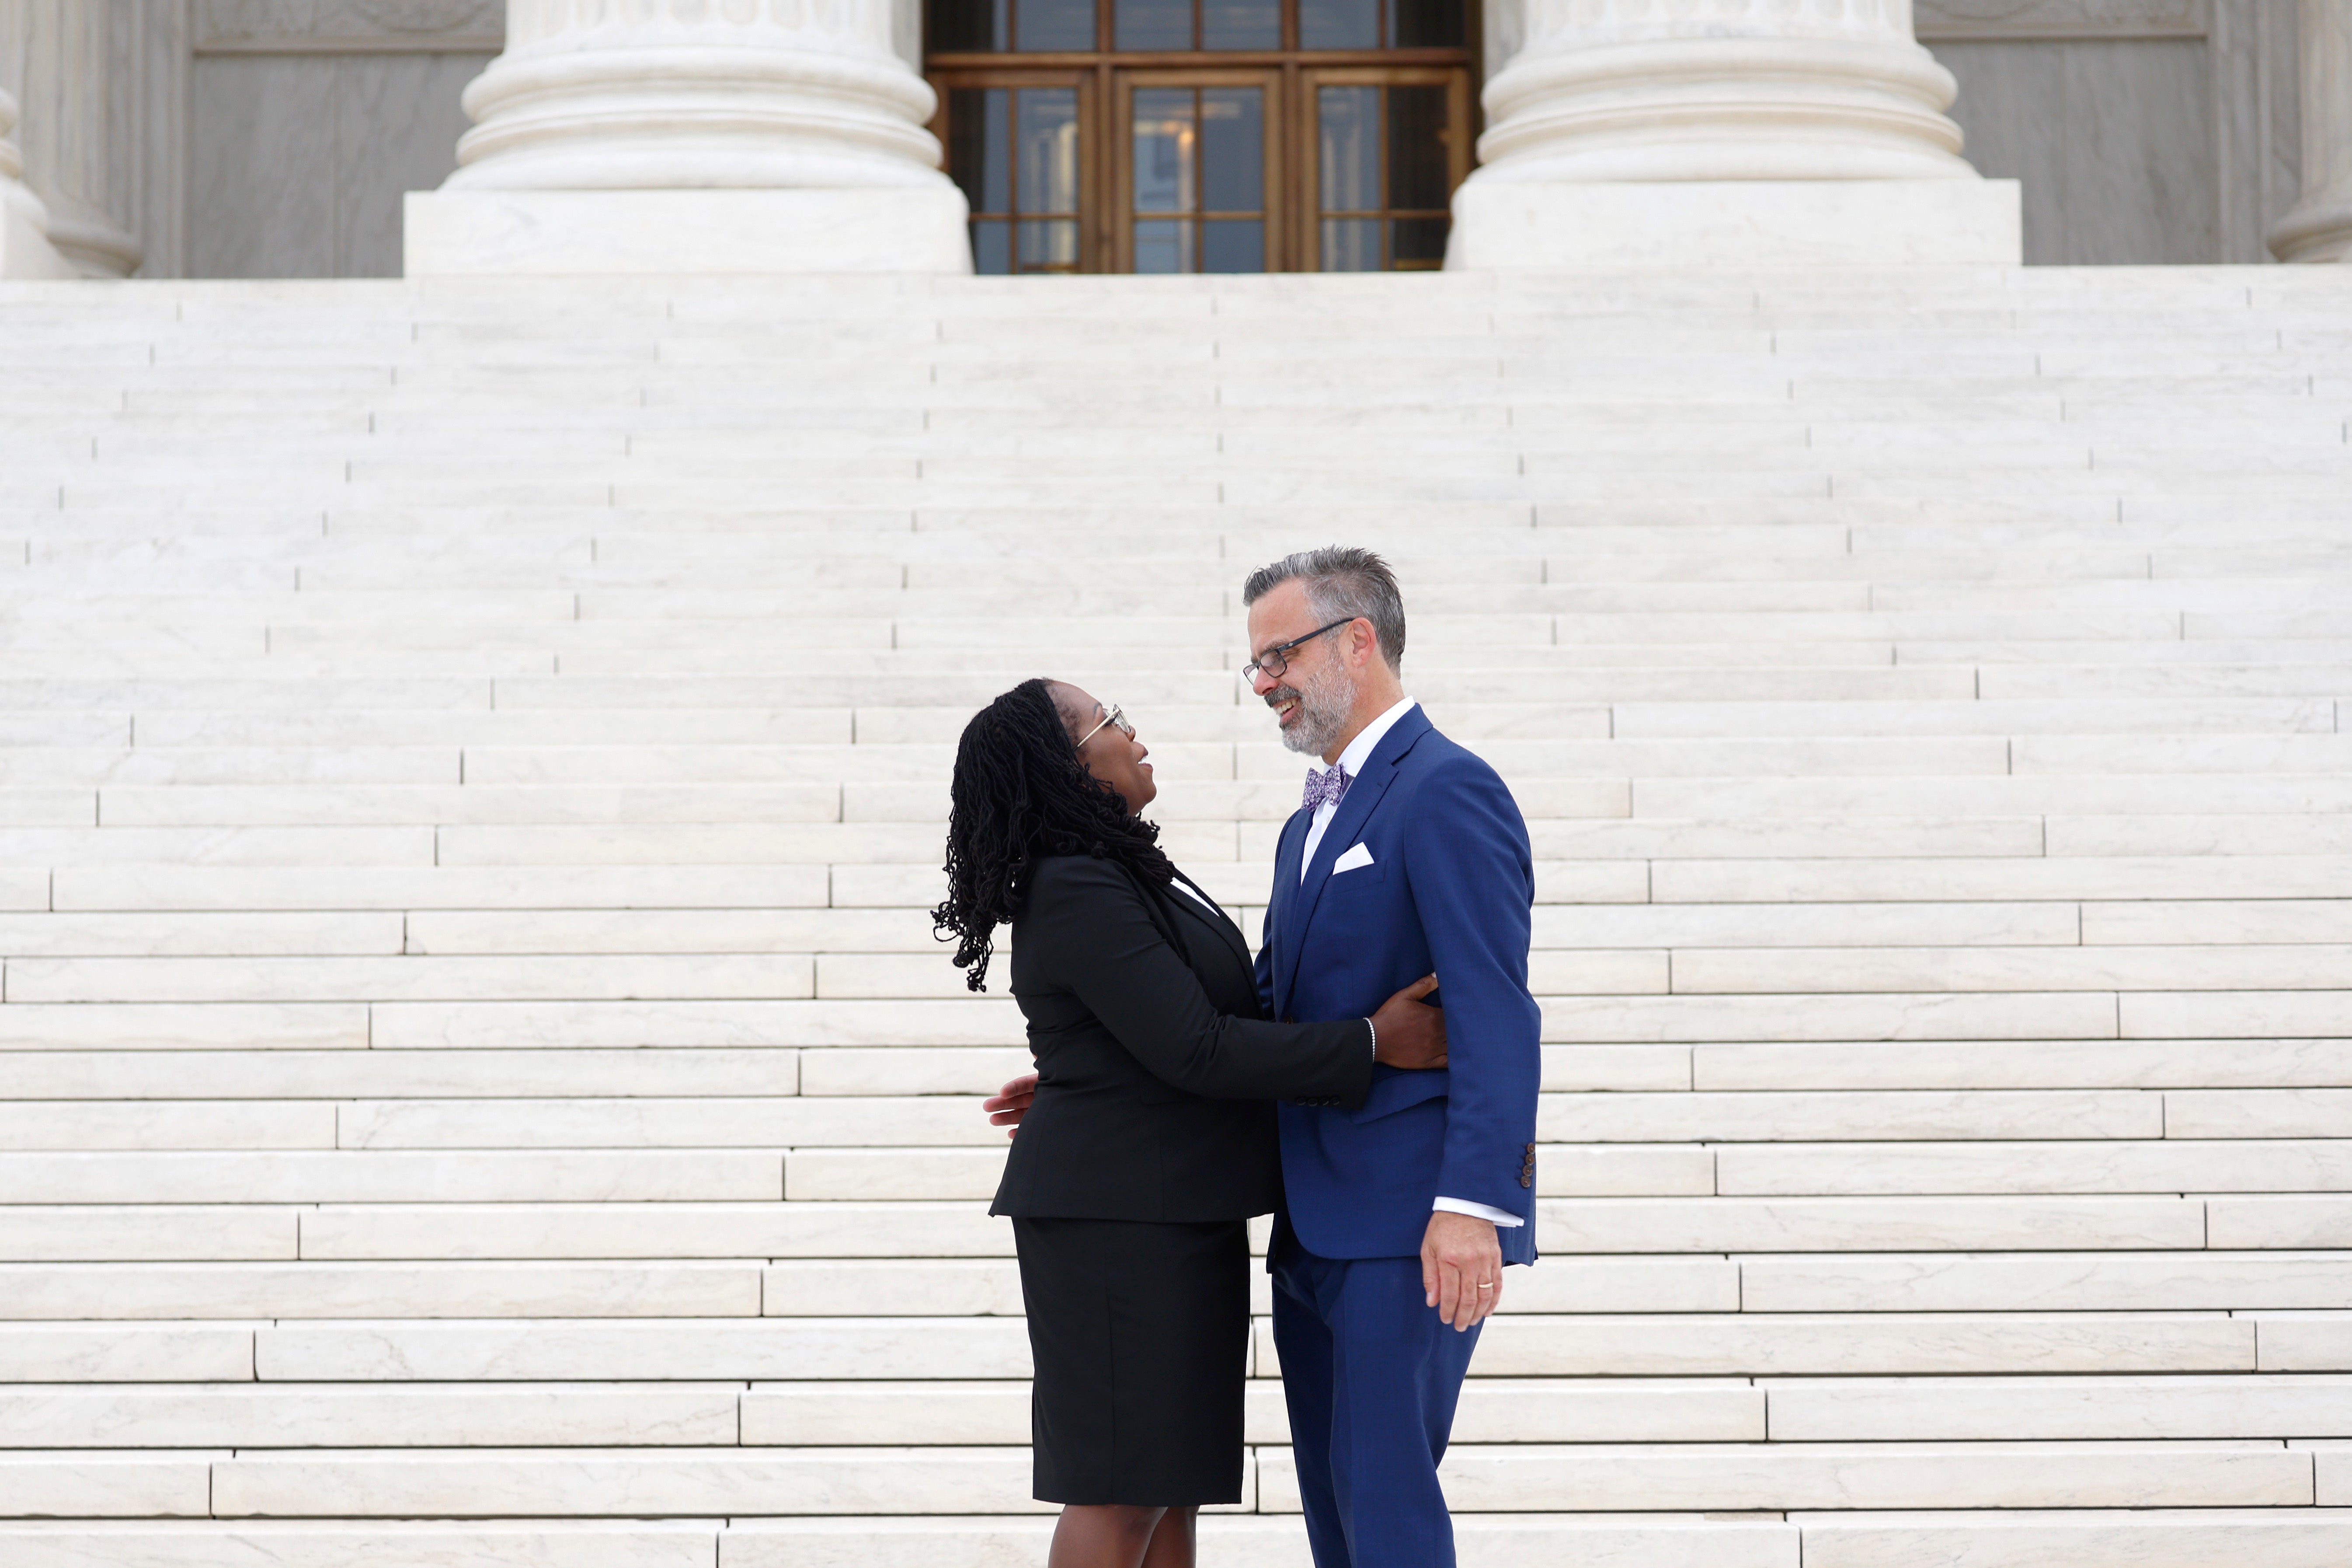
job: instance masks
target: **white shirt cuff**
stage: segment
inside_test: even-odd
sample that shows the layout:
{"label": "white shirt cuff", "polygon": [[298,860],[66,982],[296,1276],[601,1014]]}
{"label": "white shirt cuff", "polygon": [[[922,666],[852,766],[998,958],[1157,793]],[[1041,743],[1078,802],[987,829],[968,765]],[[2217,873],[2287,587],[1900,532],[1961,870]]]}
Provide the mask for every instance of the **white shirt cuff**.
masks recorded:
{"label": "white shirt cuff", "polygon": [[1517,1227],[1526,1223],[1520,1216],[1496,1207],[1471,1201],[1440,1196],[1433,1201],[1433,1212],[1449,1212],[1486,1219],[1500,1227]]}

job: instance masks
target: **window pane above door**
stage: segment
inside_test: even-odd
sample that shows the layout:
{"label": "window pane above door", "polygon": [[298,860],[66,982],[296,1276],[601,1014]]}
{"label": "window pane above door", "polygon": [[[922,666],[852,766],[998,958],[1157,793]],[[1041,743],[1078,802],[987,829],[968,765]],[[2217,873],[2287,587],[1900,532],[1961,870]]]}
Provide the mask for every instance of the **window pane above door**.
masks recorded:
{"label": "window pane above door", "polygon": [[1282,47],[1281,7],[1277,0],[1202,0],[1202,47],[1210,50],[1276,50]]}
{"label": "window pane above door", "polygon": [[1299,47],[1305,50],[1371,49],[1381,47],[1381,0],[1299,0]]}
{"label": "window pane above door", "polygon": [[1090,51],[1096,47],[1096,11],[1094,0],[1012,0],[1016,8],[1014,47],[1020,52]]}
{"label": "window pane above door", "polygon": [[1125,51],[1191,51],[1194,47],[1194,0],[1118,0],[1115,8],[1116,48]]}

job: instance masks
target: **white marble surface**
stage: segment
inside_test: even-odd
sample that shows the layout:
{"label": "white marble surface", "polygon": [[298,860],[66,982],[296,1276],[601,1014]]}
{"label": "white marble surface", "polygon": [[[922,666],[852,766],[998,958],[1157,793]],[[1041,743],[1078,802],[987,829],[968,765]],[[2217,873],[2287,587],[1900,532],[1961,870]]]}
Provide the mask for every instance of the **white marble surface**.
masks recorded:
{"label": "white marble surface", "polygon": [[[1665,1308],[1635,1315],[1538,1315],[1506,1310],[1482,1331],[1479,1377],[1700,1377],[1782,1375],[1973,1374],[2032,1369],[2039,1373],[2250,1372],[2254,1368],[2255,1335],[2248,1325],[2212,1313],[2197,1317],[1995,1310],[1979,1312],[1814,1314],[1769,1310],[1679,1315]],[[1261,1324],[1258,1354],[1262,1367],[1276,1363],[1270,1330]],[[1509,1287],[1515,1302],[1528,1286],[1515,1278]],[[1538,1279],[1547,1266],[1539,1264],[1527,1280]]]}
{"label": "white marble surface", "polygon": [[1538,1201],[1538,1246],[1546,1250],[1615,1253],[1755,1252],[1767,1253],[1844,1252],[1880,1254],[1898,1247],[1927,1251],[1968,1252],[2145,1250],[2201,1247],[2206,1231],[2205,1204],[2179,1197],[2057,1196],[1975,1196],[1698,1198],[1567,1198]]}
{"label": "white marble surface", "polygon": [[408,197],[404,271],[410,276],[730,273],[967,272],[971,265],[961,192],[948,186],[901,190],[582,193],[446,191]]}
{"label": "white marble surface", "polygon": [[1447,266],[1463,269],[1566,269],[1639,266],[1801,268],[1902,264],[2013,264],[2022,258],[2017,185],[2011,181],[1860,181],[1655,184],[1496,182],[1466,184],[1458,193]]}
{"label": "white marble surface", "polygon": [[191,1523],[163,1530],[141,1523],[78,1521],[0,1522],[0,1542],[14,1568],[342,1568],[370,1560],[462,1564],[467,1568],[710,1568],[722,1531],[717,1521],[478,1521],[425,1523],[386,1521]]}
{"label": "white marble surface", "polygon": [[2256,1377],[1989,1378],[1767,1383],[1774,1439],[1790,1441],[1900,1441],[1927,1436],[1956,1439],[2247,1438],[2345,1436],[2352,1422],[2352,1384],[2340,1376]]}
{"label": "white marble surface", "polygon": [[[1693,1446],[1671,1461],[1656,1449],[1603,1446],[1493,1447],[1459,1444],[1450,1449],[1440,1472],[1454,1509],[1468,1511],[1532,1507],[1738,1510],[1757,1508],[1768,1498],[1795,1508],[1908,1508],[1926,1498],[1967,1499],[1974,1506],[2009,1508],[2306,1505],[2314,1500],[2310,1458],[2273,1445],[2180,1442],[2177,1444],[1788,1445]],[[1286,1450],[1265,1450],[1261,1457],[1262,1510],[1292,1511],[1299,1506]]]}
{"label": "white marble surface", "polygon": [[2328,0],[2303,0],[2297,11],[2301,71],[2302,148],[2302,193],[2295,205],[2273,230],[2270,242],[2283,260],[2324,262],[2352,260],[2352,16]]}
{"label": "white marble surface", "polygon": [[[644,1432],[615,1466],[666,1464],[630,1398],[716,1422],[705,1382],[777,1403],[781,1436],[925,1437],[924,1386],[983,1384],[961,1434],[1011,1452],[992,1489],[900,1487],[953,1510],[1018,1505],[1024,1336],[1008,1228],[980,1211],[1003,1146],[971,1105],[1025,1056],[1007,999],[926,998],[938,795],[959,712],[1093,637],[1081,675],[1150,720],[1180,854],[1254,923],[1297,764],[1234,700],[1230,566],[1328,527],[1396,548],[1415,600],[1415,692],[1505,771],[1532,823],[1547,1028],[1542,1265],[1513,1272],[1457,1428],[1478,1503],[1573,1502],[1609,1447],[1609,1507],[1731,1480],[1769,1512],[1825,1498],[2002,1502],[1958,1522],[1838,1518],[1892,1562],[2068,1560],[2026,1503],[2113,1501],[2136,1483],[2225,1501],[2244,1477],[2081,1459],[1958,1474],[1883,1450],[1918,1436],[1973,1444],[2013,1405],[2040,1433],[2165,1435],[2168,1463],[2217,1434],[2333,1467],[2332,1448],[2276,1447],[2306,1378],[2347,1374],[2339,998],[2290,988],[2338,966],[2347,858],[2328,849],[2352,751],[2317,721],[2342,663],[2343,297],[2329,270],[1924,269],[1052,282],[1053,290],[959,278],[460,279],[373,284],[0,289],[0,1121],[11,1138],[168,1144],[0,1154],[0,1384],[53,1455],[99,1428],[266,1448],[269,1410],[337,1442],[419,1442],[384,1460],[330,1450],[305,1507],[610,1502],[454,1440]],[[1680,1568],[1763,1543],[1790,1568],[1802,1522],[1513,1516],[1493,1552]],[[909,1566],[1030,1552],[1042,1537],[957,1513],[887,1538]],[[564,1526],[485,1523],[435,1545],[499,1567],[566,1568]],[[1758,1435],[1774,1378],[1816,1436],[1710,1471],[1693,1463]],[[776,959],[864,996],[719,1000]],[[2154,1517],[2073,1536],[2089,1563],[2164,1556]],[[885,1533],[837,1515],[775,1548],[840,1555]],[[1279,1450],[1265,1322],[1254,1326],[1253,1436]],[[346,1521],[285,1557],[399,1550]],[[245,1527],[199,1521],[155,1567],[185,1568]],[[1296,1561],[1296,1516],[1265,1514],[1248,1563]],[[198,1148],[331,1126],[364,1148]],[[597,1390],[569,1420],[534,1384]],[[114,1568],[104,1531],[58,1548]],[[742,1533],[701,1518],[703,1564]]]}
{"label": "white marble surface", "polygon": [[[705,1318],[757,1316],[761,1299],[760,1269],[755,1264],[679,1261],[649,1268],[641,1260],[616,1264],[557,1260],[537,1262],[173,1263],[171,1251],[161,1247],[136,1255],[141,1267],[128,1270],[114,1263],[0,1265],[6,1311],[29,1318],[101,1321],[204,1319],[373,1319],[396,1297],[404,1312],[419,1318]],[[208,1212],[182,1210],[174,1216],[182,1226],[204,1223]]]}
{"label": "white marble surface", "polygon": [[76,275],[47,241],[47,208],[23,181],[24,166],[21,152],[12,138],[17,116],[17,102],[0,81],[0,279],[56,279]]}
{"label": "white marble surface", "polygon": [[2340,1509],[2160,1510],[2021,1511],[2011,1515],[1936,1513],[1792,1514],[1790,1522],[1801,1532],[1806,1563],[1813,1568],[1941,1568],[1958,1554],[1983,1568],[2021,1568],[2058,1561],[2075,1568],[2139,1568],[2157,1563],[2170,1568],[2234,1568],[2253,1557],[2271,1568],[2331,1568],[2342,1561],[2352,1531],[2352,1512]]}

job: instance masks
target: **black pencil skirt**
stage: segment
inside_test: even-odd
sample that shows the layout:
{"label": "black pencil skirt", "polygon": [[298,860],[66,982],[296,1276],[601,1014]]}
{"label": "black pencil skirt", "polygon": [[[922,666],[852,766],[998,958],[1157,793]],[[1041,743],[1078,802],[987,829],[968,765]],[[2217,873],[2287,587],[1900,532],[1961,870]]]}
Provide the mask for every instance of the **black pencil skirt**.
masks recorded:
{"label": "black pencil skirt", "polygon": [[1243,1468],[1244,1384],[1249,1333],[1248,1250],[1244,1222],[1175,1223],[1016,1217],[1013,1220],[1035,1371],[1033,1393],[1034,1496],[1057,1503],[1182,1507],[1240,1501]]}

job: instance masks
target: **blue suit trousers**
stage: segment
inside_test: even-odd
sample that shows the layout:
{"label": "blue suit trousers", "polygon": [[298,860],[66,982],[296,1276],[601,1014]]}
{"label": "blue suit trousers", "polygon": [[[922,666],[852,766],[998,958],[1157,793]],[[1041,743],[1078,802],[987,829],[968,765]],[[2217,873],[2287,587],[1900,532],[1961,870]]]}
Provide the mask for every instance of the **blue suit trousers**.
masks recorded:
{"label": "blue suit trousers", "polygon": [[1436,1474],[1446,1447],[1458,1396],[1480,1330],[1456,1331],[1426,1305],[1419,1257],[1329,1259],[1307,1252],[1286,1236],[1273,1262],[1273,1328],[1281,1365],[1307,1526],[1316,1568],[1455,1568],[1451,1521]]}

